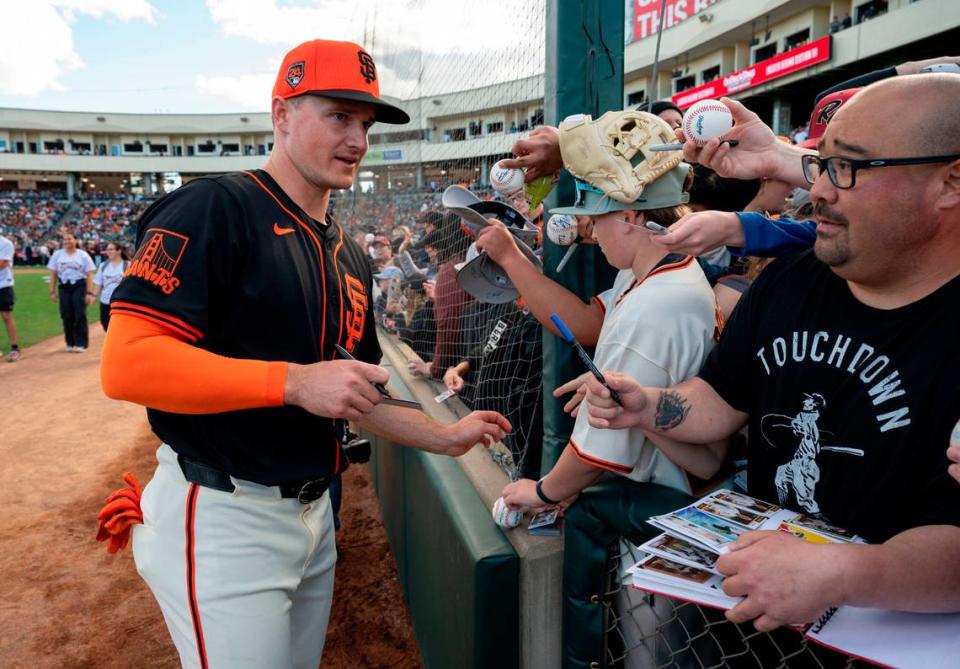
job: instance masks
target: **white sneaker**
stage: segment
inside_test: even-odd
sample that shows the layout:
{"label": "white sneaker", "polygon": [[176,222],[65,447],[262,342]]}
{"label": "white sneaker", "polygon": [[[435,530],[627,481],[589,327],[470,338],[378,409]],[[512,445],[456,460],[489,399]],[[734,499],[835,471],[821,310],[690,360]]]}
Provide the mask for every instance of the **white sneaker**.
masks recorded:
{"label": "white sneaker", "polygon": [[71,353],[75,351],[75,347],[69,345],[65,347],[65,351],[69,353]]}

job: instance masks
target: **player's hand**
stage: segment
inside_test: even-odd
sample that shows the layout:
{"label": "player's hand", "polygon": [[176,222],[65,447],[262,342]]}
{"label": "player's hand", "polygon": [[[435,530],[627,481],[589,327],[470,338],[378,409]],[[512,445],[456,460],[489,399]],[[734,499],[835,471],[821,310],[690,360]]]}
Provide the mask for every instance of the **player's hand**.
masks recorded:
{"label": "player's hand", "polygon": [[726,577],[722,584],[723,591],[730,596],[745,596],[744,600],[725,614],[731,622],[742,623],[753,620],[756,630],[766,632],[781,626],[812,622],[829,608],[842,603],[842,584],[841,571],[845,546],[813,544],[784,532],[774,531],[745,532],[733,545],[730,552],[720,556],[716,568]]}
{"label": "player's hand", "polygon": [[560,170],[563,166],[559,140],[559,130],[552,126],[539,126],[531,131],[528,137],[515,141],[512,150],[516,158],[503,160],[499,163],[505,168],[525,169],[525,181],[529,182],[543,176],[551,176]]}
{"label": "player's hand", "polygon": [[505,486],[502,492],[502,496],[505,504],[514,509],[531,510],[538,511],[547,507],[535,492],[536,481],[529,479],[520,479]]}
{"label": "player's hand", "polygon": [[603,374],[609,387],[617,392],[623,405],[618,404],[611,398],[609,390],[591,375],[586,382],[586,405],[589,423],[593,427],[603,429],[620,429],[635,426],[639,420],[639,415],[647,406],[647,398],[644,387],[628,375],[616,372],[604,370]]}
{"label": "player's hand", "polygon": [[492,260],[502,267],[511,259],[523,259],[524,257],[513,236],[502,222],[491,218],[490,224],[481,229],[477,235],[476,244],[478,251],[485,251]]}
{"label": "player's hand", "polygon": [[58,302],[58,295],[57,291],[51,291],[49,295],[50,295],[50,299],[55,303]]}
{"label": "player's hand", "polygon": [[573,395],[566,403],[563,408],[564,412],[569,414],[574,417],[578,415],[580,406],[586,394],[586,383],[589,378],[593,378],[591,373],[586,372],[556,388],[553,392],[554,397],[559,398],[569,393],[573,393]]}
{"label": "player's hand", "polygon": [[431,365],[429,362],[419,361],[410,361],[408,364],[408,371],[415,376],[424,376],[428,377],[431,376]]}
{"label": "player's hand", "polygon": [[697,256],[722,246],[743,247],[745,239],[739,217],[734,212],[708,211],[688,213],[671,226],[667,234],[661,235],[650,232],[650,238],[654,243],[664,246],[671,252]]}
{"label": "player's hand", "polygon": [[443,381],[446,387],[451,391],[459,393],[464,388],[464,380],[455,367],[449,367],[446,371],[443,377]]}
{"label": "player's hand", "polygon": [[960,483],[960,421],[958,421],[952,431],[950,441],[950,446],[947,451],[947,458],[953,462],[948,468],[948,473]]}
{"label": "player's hand", "polygon": [[310,413],[331,418],[345,418],[351,420],[359,420],[381,402],[382,396],[372,383],[386,384],[389,380],[389,373],[382,367],[355,360],[334,360],[305,365],[289,364],[285,389],[285,403],[302,407]]}
{"label": "player's hand", "polygon": [[501,440],[512,431],[511,425],[505,417],[495,411],[474,411],[452,425],[446,426],[444,430],[446,443],[440,452],[453,457],[457,457],[465,453],[479,443],[488,446]]}
{"label": "player's hand", "polygon": [[675,131],[679,140],[685,142],[683,149],[685,160],[690,163],[697,163],[713,170],[723,177],[743,179],[754,179],[762,177],[776,178],[782,163],[781,149],[790,147],[777,139],[772,130],[753,112],[736,100],[724,97],[719,100],[730,109],[734,120],[734,127],[723,136],[723,140],[736,139],[740,144],[734,148],[717,138],[712,139],[700,148],[691,140],[686,141],[681,128]]}

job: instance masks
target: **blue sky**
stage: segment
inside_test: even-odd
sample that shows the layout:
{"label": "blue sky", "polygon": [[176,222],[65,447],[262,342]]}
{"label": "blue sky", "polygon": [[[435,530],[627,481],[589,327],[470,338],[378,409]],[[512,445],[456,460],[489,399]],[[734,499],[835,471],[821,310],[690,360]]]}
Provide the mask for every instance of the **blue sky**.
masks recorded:
{"label": "blue sky", "polygon": [[[417,83],[420,65],[425,62],[434,91],[465,88],[542,71],[542,0],[488,0],[483,12],[470,11],[468,4],[437,0],[177,0],[170,2],[143,0],[0,0],[0,16],[4,16],[4,46],[0,50],[0,107],[125,112],[207,113],[268,110],[272,81],[284,52],[299,42],[315,37],[346,39],[365,44],[379,63],[382,93],[411,98],[424,90]],[[464,81],[463,72],[472,72],[471,81]]]}

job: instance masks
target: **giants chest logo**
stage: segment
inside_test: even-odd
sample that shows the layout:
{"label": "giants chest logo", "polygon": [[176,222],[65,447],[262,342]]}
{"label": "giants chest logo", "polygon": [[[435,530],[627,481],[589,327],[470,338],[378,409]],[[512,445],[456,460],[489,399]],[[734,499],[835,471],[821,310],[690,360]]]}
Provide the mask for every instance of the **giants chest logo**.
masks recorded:
{"label": "giants chest logo", "polygon": [[363,283],[356,278],[349,274],[344,274],[345,293],[344,326],[346,333],[346,338],[344,346],[348,352],[354,352],[363,334],[366,316],[369,304],[368,297]]}

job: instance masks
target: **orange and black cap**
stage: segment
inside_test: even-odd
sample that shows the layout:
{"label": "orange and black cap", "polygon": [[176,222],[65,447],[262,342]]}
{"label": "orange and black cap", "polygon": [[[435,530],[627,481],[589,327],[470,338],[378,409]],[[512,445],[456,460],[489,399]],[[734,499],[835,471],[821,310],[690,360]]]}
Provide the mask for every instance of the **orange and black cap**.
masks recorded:
{"label": "orange and black cap", "polygon": [[371,56],[360,46],[351,42],[324,40],[313,40],[298,45],[286,55],[280,67],[273,90],[273,97],[290,98],[308,94],[368,103],[374,106],[377,121],[394,124],[404,124],[410,121],[408,114],[401,109],[382,100],[379,93],[379,83],[376,66]]}

